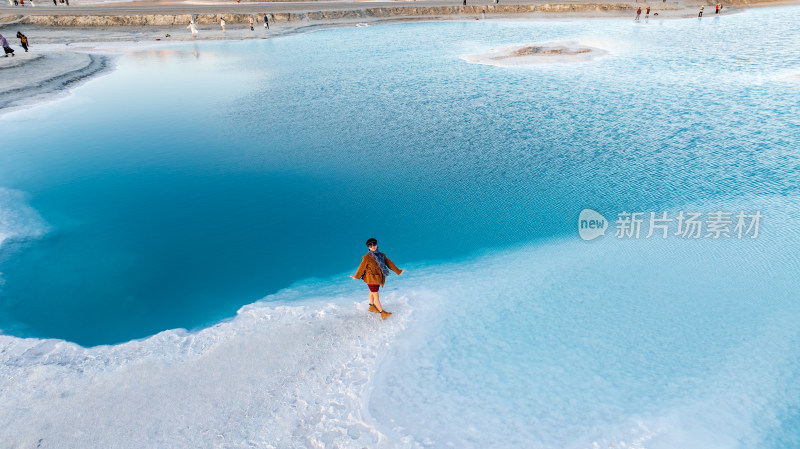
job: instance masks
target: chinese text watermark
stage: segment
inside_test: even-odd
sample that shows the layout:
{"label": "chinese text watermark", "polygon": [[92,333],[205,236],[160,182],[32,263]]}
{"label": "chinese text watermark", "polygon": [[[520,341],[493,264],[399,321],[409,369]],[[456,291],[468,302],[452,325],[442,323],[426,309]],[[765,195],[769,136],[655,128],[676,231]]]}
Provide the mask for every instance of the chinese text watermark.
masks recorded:
{"label": "chinese text watermark", "polygon": [[[680,211],[676,213],[660,212],[632,212],[624,211],[619,213],[615,222],[614,236],[618,239],[663,238],[674,237],[684,239],[695,239],[706,238],[715,239],[730,238],[741,239],[758,237],[763,215],[760,211],[753,212],[741,210],[737,212],[718,210],[710,212]],[[590,209],[585,209],[579,215],[578,226],[579,234],[583,240],[591,240],[605,234],[609,223],[602,214]]]}

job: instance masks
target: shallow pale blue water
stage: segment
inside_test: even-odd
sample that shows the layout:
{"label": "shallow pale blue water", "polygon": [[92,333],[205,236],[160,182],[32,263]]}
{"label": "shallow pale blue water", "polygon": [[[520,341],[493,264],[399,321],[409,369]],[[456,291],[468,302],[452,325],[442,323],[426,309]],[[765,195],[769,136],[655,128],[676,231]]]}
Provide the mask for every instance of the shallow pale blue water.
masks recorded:
{"label": "shallow pale blue water", "polygon": [[[415,337],[394,350],[383,368],[368,412],[390,432],[438,447],[603,447],[622,440],[635,447],[795,447],[798,405],[797,301],[800,98],[799,8],[774,8],[715,18],[634,23],[626,20],[419,23],[330,30],[259,42],[207,43],[129,54],[120,59],[118,70],[76,89],[71,97],[3,116],[7,133],[0,148],[0,210],[17,228],[1,248],[0,329],[11,335],[61,338],[87,345],[119,342],[172,328],[204,326],[234,314],[238,308],[300,280],[343,275],[355,270],[367,238],[374,236],[397,264],[434,277],[424,286],[441,301],[420,307]],[[576,215],[587,206],[613,217],[620,211],[764,210],[763,235],[754,241],[616,241],[608,237],[588,244],[577,239]],[[573,40],[608,50],[608,56],[586,63],[507,68],[467,64],[459,56],[515,44]],[[387,283],[389,292],[416,286],[410,277]],[[487,264],[473,262],[476,252],[489,257]]]}

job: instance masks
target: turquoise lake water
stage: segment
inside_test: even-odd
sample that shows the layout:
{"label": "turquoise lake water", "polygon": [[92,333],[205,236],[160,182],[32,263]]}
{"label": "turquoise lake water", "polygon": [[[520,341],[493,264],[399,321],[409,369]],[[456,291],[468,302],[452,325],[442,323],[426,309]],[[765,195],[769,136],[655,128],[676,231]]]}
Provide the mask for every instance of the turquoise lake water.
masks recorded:
{"label": "turquoise lake water", "polygon": [[[797,69],[799,55],[791,49],[794,8],[778,14],[766,13],[757,31],[750,20],[732,17],[640,24],[595,21],[579,32],[574,22],[536,23],[442,23],[332,30],[265,42],[207,43],[167,50],[136,52],[119,60],[119,70],[78,89],[70,98],[4,117],[13,134],[6,135],[0,154],[0,186],[22,192],[49,230],[44,237],[4,247],[1,327],[14,334],[62,338],[87,345],[118,342],[172,328],[205,325],[233,314],[237,308],[301,279],[353,271],[367,237],[375,235],[393,258],[410,262],[445,260],[479,250],[572,233],[577,212],[586,207],[609,211],[658,209],[696,200],[795,192],[799,178],[790,149],[797,143],[798,82],[778,76]],[[517,70],[466,64],[458,56],[504,45],[543,40],[580,40],[610,49],[614,55],[592,63]],[[742,33],[760,37],[741,44]]]}
{"label": "turquoise lake water", "polygon": [[[87,346],[117,343],[171,329],[204,327],[234,315],[239,308],[300,281],[323,288],[355,271],[369,236],[408,273],[442,273],[424,286],[442,302],[421,307],[419,334],[395,351],[382,372],[369,410],[376,420],[437,447],[589,447],[612,443],[616,435],[635,436],[640,447],[797,447],[800,358],[797,347],[800,192],[800,8],[770,8],[728,16],[635,23],[627,20],[440,22],[334,29],[263,41],[200,43],[124,54],[115,71],[75,89],[69,97],[2,116],[7,133],[0,147],[0,219],[7,237],[0,248],[0,330],[14,336],[64,339]],[[622,211],[763,211],[765,218],[758,239],[614,240],[613,231],[595,242],[582,242],[577,235],[577,215],[584,207],[600,211],[612,222]],[[591,62],[508,68],[468,64],[459,57],[511,45],[573,40],[610,53]],[[388,290],[416,285],[411,277],[387,286]]]}

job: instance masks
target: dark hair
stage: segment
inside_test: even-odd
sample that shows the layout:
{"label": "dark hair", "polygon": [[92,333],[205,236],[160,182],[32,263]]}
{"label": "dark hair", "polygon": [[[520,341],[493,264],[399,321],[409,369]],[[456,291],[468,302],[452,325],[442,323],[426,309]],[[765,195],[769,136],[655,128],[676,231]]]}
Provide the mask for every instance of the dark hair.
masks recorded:
{"label": "dark hair", "polygon": [[368,247],[372,245],[372,244],[377,245],[377,240],[375,238],[371,238],[367,240],[366,244]]}

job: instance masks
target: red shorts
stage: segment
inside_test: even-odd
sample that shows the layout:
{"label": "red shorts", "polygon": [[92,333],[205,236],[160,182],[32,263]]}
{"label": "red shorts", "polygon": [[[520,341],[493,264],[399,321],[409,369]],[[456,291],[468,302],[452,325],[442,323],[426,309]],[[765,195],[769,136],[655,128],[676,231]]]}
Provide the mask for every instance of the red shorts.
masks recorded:
{"label": "red shorts", "polygon": [[368,285],[370,292],[378,292],[380,287],[380,285],[378,284],[368,284]]}

